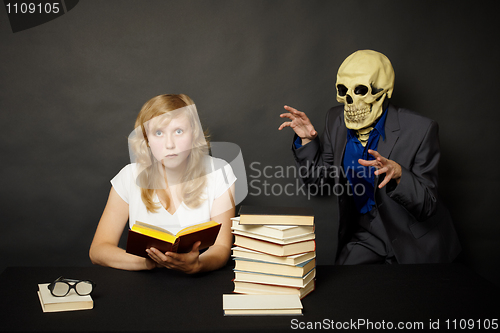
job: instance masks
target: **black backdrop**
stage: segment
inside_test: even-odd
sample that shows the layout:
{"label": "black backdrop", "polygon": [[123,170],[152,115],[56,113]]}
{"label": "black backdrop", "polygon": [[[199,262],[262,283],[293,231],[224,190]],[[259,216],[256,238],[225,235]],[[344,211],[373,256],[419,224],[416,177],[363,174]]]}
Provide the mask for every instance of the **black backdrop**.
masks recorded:
{"label": "black backdrop", "polygon": [[316,216],[319,264],[333,264],[337,208],[334,198],[307,198],[296,185],[287,187],[289,195],[276,195],[288,184],[295,184],[290,150],[292,130],[277,132],[284,103],[306,111],[318,130],[322,131],[325,111],[337,103],[334,86],[338,67],[346,56],[359,49],[374,49],[388,56],[397,72],[393,102],[439,121],[441,139],[440,192],[452,212],[463,247],[460,259],[489,280],[500,283],[500,227],[495,212],[498,206],[496,191],[499,187],[497,142],[499,73],[497,38],[500,31],[492,2],[425,1],[81,1],[70,11],[53,21],[13,34],[5,11],[0,14],[0,140],[1,154],[0,271],[8,266],[63,265],[89,265],[88,248],[108,195],[110,180],[129,161],[127,139],[141,105],[151,97],[164,93],[187,93],[196,102],[203,126],[210,131],[212,141],[233,142],[241,147],[249,183],[253,181],[244,204],[313,206]]}

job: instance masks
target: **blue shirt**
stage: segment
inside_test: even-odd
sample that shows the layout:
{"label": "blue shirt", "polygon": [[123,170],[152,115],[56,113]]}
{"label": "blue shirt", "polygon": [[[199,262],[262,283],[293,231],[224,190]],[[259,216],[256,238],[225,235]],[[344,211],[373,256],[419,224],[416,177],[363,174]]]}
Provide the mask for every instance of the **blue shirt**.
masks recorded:
{"label": "blue shirt", "polygon": [[[356,207],[360,213],[364,214],[370,211],[375,205],[374,195],[375,185],[375,176],[374,174],[375,168],[362,166],[358,163],[358,159],[371,160],[375,159],[372,155],[368,153],[368,149],[377,150],[380,135],[385,141],[385,122],[387,115],[387,109],[386,109],[370,133],[368,141],[364,148],[357,137],[355,130],[348,129],[347,134],[347,139],[343,161],[343,168],[350,185]],[[298,136],[294,142],[295,149],[302,147],[301,142],[301,138]]]}
{"label": "blue shirt", "polygon": [[357,159],[372,160],[376,159],[372,155],[368,153],[368,149],[377,150],[380,136],[385,141],[385,122],[387,114],[387,108],[370,133],[368,141],[364,148],[357,137],[356,130],[348,129],[347,134],[347,140],[344,154],[343,163],[344,171],[350,184],[353,197],[356,207],[361,214],[369,212],[375,205],[374,195],[375,183],[374,167],[366,167],[359,164]]}

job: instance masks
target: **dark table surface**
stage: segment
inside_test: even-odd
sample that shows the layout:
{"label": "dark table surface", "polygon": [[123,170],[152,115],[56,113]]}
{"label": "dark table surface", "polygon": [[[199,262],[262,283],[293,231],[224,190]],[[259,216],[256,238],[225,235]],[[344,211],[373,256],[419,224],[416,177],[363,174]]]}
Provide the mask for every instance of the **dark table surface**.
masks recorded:
{"label": "dark table surface", "polygon": [[[406,328],[412,327],[437,328],[438,323],[441,330],[468,330],[480,328],[499,329],[500,309],[498,302],[500,294],[499,288],[481,277],[462,264],[427,264],[423,265],[371,265],[349,266],[318,266],[316,290],[302,300],[304,316],[252,316],[224,317],[222,307],[222,295],[232,293],[234,274],[230,265],[220,270],[193,276],[162,269],[140,272],[130,272],[101,267],[9,267],[0,276],[0,331],[102,332],[153,331],[213,331],[217,332],[294,330],[312,328],[327,330],[341,328],[349,330],[395,328],[401,325]],[[79,311],[52,313],[43,313],[37,295],[38,284],[52,281],[62,275],[68,278],[91,279],[98,285],[92,295],[95,309]]]}

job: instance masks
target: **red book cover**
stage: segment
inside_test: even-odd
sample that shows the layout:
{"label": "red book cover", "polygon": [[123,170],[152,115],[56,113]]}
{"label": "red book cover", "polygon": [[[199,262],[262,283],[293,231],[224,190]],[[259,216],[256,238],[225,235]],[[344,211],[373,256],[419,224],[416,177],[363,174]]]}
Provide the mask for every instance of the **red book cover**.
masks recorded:
{"label": "red book cover", "polygon": [[196,229],[196,225],[184,229],[179,232],[179,236],[175,238],[174,243],[163,240],[131,230],[128,231],[128,235],[126,248],[126,252],[143,257],[148,257],[146,249],[153,247],[164,253],[170,251],[168,252],[186,253],[191,251],[194,243],[201,241],[199,249],[204,249],[214,244],[222,224],[212,222],[214,223],[200,230]]}

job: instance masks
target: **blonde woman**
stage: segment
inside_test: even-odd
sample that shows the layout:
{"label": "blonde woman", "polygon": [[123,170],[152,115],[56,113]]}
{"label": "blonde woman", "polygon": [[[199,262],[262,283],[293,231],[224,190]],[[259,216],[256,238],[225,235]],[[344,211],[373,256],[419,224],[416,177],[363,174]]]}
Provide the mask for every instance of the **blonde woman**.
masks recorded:
{"label": "blonde woman", "polygon": [[[201,126],[194,102],[186,95],[158,95],[144,104],[136,120],[135,129],[129,137],[129,146],[132,163],[123,168],[111,181],[112,185],[107,203],[95,233],[89,252],[90,259],[95,264],[128,270],[141,270],[162,267],[182,271],[189,274],[217,269],[223,266],[229,258],[232,241],[230,218],[234,216],[234,183],[236,179],[230,165],[221,160],[209,156],[207,142]],[[215,244],[201,254],[198,250],[199,242],[195,243],[189,253],[163,253],[154,248],[147,249],[148,258],[132,255],[117,246],[125,226],[131,228],[135,221],[140,221],[166,228],[174,232],[187,226],[212,220],[222,224]]]}

